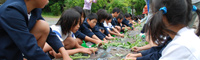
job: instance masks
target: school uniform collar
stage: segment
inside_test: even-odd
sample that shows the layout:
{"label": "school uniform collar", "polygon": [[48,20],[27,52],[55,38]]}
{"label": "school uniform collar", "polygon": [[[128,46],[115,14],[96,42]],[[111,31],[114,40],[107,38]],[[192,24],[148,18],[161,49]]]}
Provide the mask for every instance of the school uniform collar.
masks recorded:
{"label": "school uniform collar", "polygon": [[88,23],[87,21],[83,23],[89,28],[92,29]]}
{"label": "school uniform collar", "polygon": [[173,40],[176,40],[179,36],[183,35],[189,31],[193,31],[194,33],[194,29],[190,29],[189,27],[184,27],[178,31],[177,34],[177,36],[176,34]]}
{"label": "school uniform collar", "polygon": [[178,31],[177,34],[181,35],[183,33],[187,31],[193,31],[195,30],[188,27],[184,27]]}

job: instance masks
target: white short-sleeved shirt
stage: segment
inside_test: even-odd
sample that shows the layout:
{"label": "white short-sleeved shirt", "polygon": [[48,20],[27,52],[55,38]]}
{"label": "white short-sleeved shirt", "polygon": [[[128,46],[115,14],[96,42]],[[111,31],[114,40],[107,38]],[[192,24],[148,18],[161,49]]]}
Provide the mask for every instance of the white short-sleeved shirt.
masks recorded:
{"label": "white short-sleeved shirt", "polygon": [[57,36],[60,40],[60,41],[64,41],[67,37],[73,36],[71,37],[76,38],[74,34],[72,33],[74,32],[68,33],[65,35],[66,34],[62,34],[62,30],[60,25],[51,25],[53,26],[49,26],[51,27],[53,32],[55,32]]}
{"label": "white short-sleeved shirt", "polygon": [[181,30],[179,30],[177,34],[174,38],[165,48],[162,52],[162,55],[160,59],[158,60],[200,60],[200,40],[198,36],[196,36],[195,32],[194,34],[194,29],[190,29],[187,27],[182,28]]}
{"label": "white short-sleeved shirt", "polygon": [[109,30],[112,28],[114,28],[111,23],[109,23],[107,24],[105,20],[103,24],[106,29]]}

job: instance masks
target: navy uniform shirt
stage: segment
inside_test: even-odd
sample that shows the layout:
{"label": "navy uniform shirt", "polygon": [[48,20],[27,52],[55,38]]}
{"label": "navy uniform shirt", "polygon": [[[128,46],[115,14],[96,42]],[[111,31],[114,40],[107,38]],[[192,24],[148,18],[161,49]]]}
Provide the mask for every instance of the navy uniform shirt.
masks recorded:
{"label": "navy uniform shirt", "polygon": [[106,35],[99,31],[99,27],[100,23],[97,22],[96,26],[93,28],[92,29],[93,32],[99,39],[104,40],[102,39],[106,37]]}
{"label": "navy uniform shirt", "polygon": [[147,50],[141,52],[142,56],[143,57],[137,57],[137,60],[159,60],[159,58],[163,55],[161,55],[163,50],[167,45],[167,44],[171,42],[173,40],[169,37],[167,37],[167,40],[165,44],[162,44],[158,46],[153,47]]}
{"label": "navy uniform shirt", "polygon": [[[116,22],[117,26],[120,26],[122,30],[122,27],[124,27],[126,26],[122,24],[121,26],[120,23],[119,24],[117,20]],[[124,32],[124,30],[119,31],[122,32]]]}
{"label": "navy uniform shirt", "polygon": [[81,32],[81,31],[85,29],[85,25],[83,24],[81,24],[79,29],[75,34],[76,37],[81,39],[85,39],[86,35]]}
{"label": "navy uniform shirt", "polygon": [[[50,60],[50,59],[37,44],[37,41],[33,34],[30,33],[30,31],[33,27],[35,24],[37,19],[38,20],[43,19],[41,16],[41,9],[35,9],[32,11],[31,12],[31,17],[28,21],[27,10],[24,0],[7,0],[0,8],[0,45],[0,60],[21,60],[23,59],[22,54],[23,53],[26,57],[29,60]],[[51,29],[47,39],[47,43],[57,52],[58,52],[59,48],[63,47],[62,43],[60,41],[56,35],[56,34],[52,32],[52,30]]]}
{"label": "navy uniform shirt", "polygon": [[122,21],[122,25],[123,24],[127,26],[132,27],[132,25],[128,23],[130,22],[128,20],[124,18]]}
{"label": "navy uniform shirt", "polygon": [[133,29],[132,24],[129,24],[129,21],[124,18],[122,21],[122,25],[123,24],[127,26],[132,28],[133,31]]}
{"label": "navy uniform shirt", "polygon": [[80,32],[81,32],[86,35],[90,37],[91,37],[95,34],[89,29],[92,29],[87,22],[86,20],[82,25],[82,29],[81,27]]}
{"label": "navy uniform shirt", "polygon": [[104,23],[99,23],[99,26],[104,28],[105,32],[103,33],[106,35],[110,34],[106,27],[102,24]]}
{"label": "navy uniform shirt", "polygon": [[115,18],[113,18],[111,22],[112,26],[114,26],[114,28],[117,24],[117,19]]}

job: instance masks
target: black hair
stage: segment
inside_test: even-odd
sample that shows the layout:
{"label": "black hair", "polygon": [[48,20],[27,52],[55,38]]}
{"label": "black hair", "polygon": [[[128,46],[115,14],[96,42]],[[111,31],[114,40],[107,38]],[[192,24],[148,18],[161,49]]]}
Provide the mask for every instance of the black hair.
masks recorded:
{"label": "black hair", "polygon": [[120,9],[116,7],[115,7],[112,12],[113,13],[117,12],[118,14],[120,11]]}
{"label": "black hair", "polygon": [[65,34],[70,33],[71,26],[72,27],[73,27],[77,25],[80,20],[79,20],[81,16],[78,12],[73,9],[69,9],[65,11],[64,11],[61,16],[59,20],[56,24],[56,25],[60,25],[62,30],[62,33]]}
{"label": "black hair", "polygon": [[97,13],[98,17],[98,19],[97,19],[99,23],[102,19],[106,19],[108,17],[108,13],[105,11],[107,10],[101,9],[100,10],[99,9]]}
{"label": "black hair", "polygon": [[122,14],[118,14],[120,15],[115,19],[119,20],[117,19],[123,19],[124,18]]}
{"label": "black hair", "polygon": [[137,15],[137,18],[140,19],[141,19],[141,15]]}
{"label": "black hair", "polygon": [[112,19],[112,15],[108,15],[107,20],[108,20]]}
{"label": "black hair", "polygon": [[126,13],[125,15],[124,13],[124,17],[127,17],[125,18],[130,17],[131,17],[130,14]]}
{"label": "black hair", "polygon": [[[163,15],[166,16],[167,19],[169,24],[172,25],[181,25],[188,26],[188,24],[191,20],[192,14],[191,15],[192,5],[191,0],[157,0],[155,1],[151,1],[153,2],[151,6],[152,6],[152,10],[154,13],[154,14],[150,21],[148,21],[147,25],[147,30],[145,31],[149,31],[149,35],[151,39],[152,39],[155,44],[156,40],[158,43],[158,44],[162,44],[163,41],[167,41],[162,38],[167,36],[169,35],[165,32],[168,32],[172,34],[176,35],[177,33],[169,29],[168,30],[164,24],[163,19]],[[160,11],[158,10],[162,7],[166,7],[167,9],[167,13],[165,14],[164,15],[162,10]]]}
{"label": "black hair", "polygon": [[90,13],[88,16],[89,21],[90,20],[94,19],[98,19],[98,17],[96,13]]}
{"label": "black hair", "polygon": [[137,21],[138,21],[138,17],[133,15],[131,19]]}
{"label": "black hair", "polygon": [[129,13],[130,17],[132,17],[132,14]]}
{"label": "black hair", "polygon": [[78,6],[76,6],[72,8],[74,9],[82,15],[83,15],[84,19],[86,17],[82,7]]}

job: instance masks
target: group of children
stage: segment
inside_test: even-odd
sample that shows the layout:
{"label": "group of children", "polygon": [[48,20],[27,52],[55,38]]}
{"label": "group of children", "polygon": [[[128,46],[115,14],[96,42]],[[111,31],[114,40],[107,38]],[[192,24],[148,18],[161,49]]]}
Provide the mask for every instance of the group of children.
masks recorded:
{"label": "group of children", "polygon": [[[92,43],[101,45],[103,43],[107,43],[108,41],[109,40],[115,38],[110,35],[116,35],[122,37],[124,37],[125,36],[121,33],[119,32],[123,32],[126,28],[130,30],[133,30],[134,25],[128,22],[132,19],[129,18],[131,18],[129,14],[124,16],[117,11],[121,11],[117,8],[114,9],[112,14],[108,14],[105,9],[101,9],[96,13],[90,13],[86,18],[83,9],[80,7],[77,6],[71,9],[68,9],[62,13],[61,17],[55,25],[50,26],[53,32],[57,34],[56,35],[62,43],[64,46],[69,55],[72,55],[76,53],[84,53],[89,54],[93,53],[98,50],[97,48],[93,48],[83,47],[80,45],[84,42],[81,41],[89,42],[93,42]],[[61,58],[62,56],[62,55],[58,53],[58,54],[46,43],[43,49],[43,51],[47,53],[49,56],[57,58]],[[122,21],[126,21],[124,22],[122,24]],[[74,48],[76,49],[73,49]]]}
{"label": "group of children", "polygon": [[[116,8],[113,9],[112,14],[108,14],[105,9],[99,9],[97,13],[91,13],[86,17],[82,7],[76,7],[68,9],[62,13],[61,17],[55,25],[49,26],[44,20],[41,15],[41,8],[44,8],[47,3],[48,5],[48,0],[7,0],[4,4],[0,6],[0,46],[1,44],[0,51],[0,60],[23,60],[23,58],[30,60],[51,60],[51,58],[49,57],[62,58],[65,60],[73,60],[68,56],[77,53],[82,53],[91,54],[98,50],[97,48],[90,48],[81,46],[83,41],[90,42],[101,45],[103,43],[107,43],[111,39],[115,39],[110,35],[116,35],[121,37],[125,36],[120,32],[124,32],[126,30],[134,30],[135,23],[140,24],[140,19],[138,17],[134,17],[130,14],[120,14],[120,9]],[[196,7],[192,5],[191,0],[150,0],[151,4],[155,4],[151,6],[151,7],[154,14],[152,18],[147,21],[145,29],[146,35],[146,39],[149,43],[148,45],[141,47],[133,47],[134,51],[147,50],[137,54],[127,54],[126,59],[137,60],[141,59],[142,60],[150,59],[155,60],[159,59],[162,60],[167,60],[172,59],[177,60],[181,59],[194,60],[200,60],[200,48],[198,43],[200,42],[199,35],[199,29],[196,35],[193,30],[187,27],[189,22],[191,21],[191,10],[195,11],[200,16],[200,10]]]}
{"label": "group of children", "polygon": [[[126,28],[130,29],[131,30],[133,29],[131,25],[124,25],[122,24],[122,20],[126,18],[120,14],[120,10],[117,8],[114,9],[112,14],[108,14],[105,9],[101,9],[96,13],[92,13],[85,17],[86,16],[83,10],[83,8],[79,7],[75,7],[67,10],[63,12],[60,18],[56,24],[51,26],[48,25],[44,20],[41,15],[41,8],[44,8],[47,3],[48,5],[48,0],[17,0],[13,1],[11,0],[7,0],[1,7],[0,12],[1,16],[0,20],[1,26],[0,25],[1,35],[1,41],[2,39],[1,47],[0,49],[2,53],[0,54],[1,58],[0,59],[6,59],[10,60],[14,59],[18,59],[20,60],[24,58],[27,59],[32,59],[36,60],[40,59],[44,60],[48,60],[50,59],[48,55],[52,57],[59,58],[63,57],[63,59],[65,59],[70,60],[69,55],[72,55],[76,53],[84,53],[91,54],[98,50],[97,48],[90,48],[82,47],[81,45],[83,41],[90,42],[101,45],[103,43],[107,43],[109,39],[113,39],[115,38],[110,35],[116,35],[121,37],[125,37],[124,36],[121,32]],[[129,17],[125,19],[129,20]],[[125,22],[129,24],[131,23],[127,22]]]}

